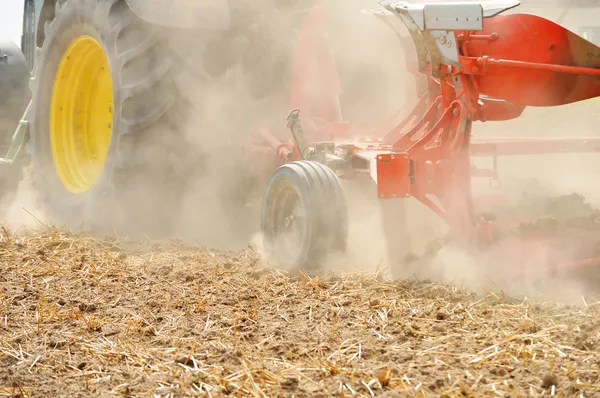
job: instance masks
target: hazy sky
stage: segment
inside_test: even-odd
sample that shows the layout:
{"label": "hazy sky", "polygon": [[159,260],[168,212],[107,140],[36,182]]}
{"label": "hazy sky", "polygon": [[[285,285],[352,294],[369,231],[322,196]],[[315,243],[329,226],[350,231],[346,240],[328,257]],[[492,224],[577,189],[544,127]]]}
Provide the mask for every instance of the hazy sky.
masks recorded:
{"label": "hazy sky", "polygon": [[[558,7],[554,4],[556,0],[539,0],[536,2],[529,2],[525,0],[522,2],[523,6],[517,8],[516,12],[530,12],[550,19],[560,23],[572,30],[577,31],[578,26],[587,26],[600,27],[600,22],[598,18],[598,8],[592,8],[574,9],[563,15],[563,9]],[[9,39],[13,41],[20,47],[22,27],[23,8],[24,0],[0,0],[0,40],[4,40]],[[530,9],[526,5],[531,3],[539,5]],[[377,0],[372,0],[373,7],[378,7]],[[427,0],[409,0],[418,3],[424,2]],[[371,0],[365,1],[370,4]],[[487,0],[479,0],[484,2]]]}
{"label": "hazy sky", "polygon": [[23,5],[24,1],[22,0],[0,0],[0,40],[4,40],[9,39],[15,42],[20,47],[21,34],[22,30]]}

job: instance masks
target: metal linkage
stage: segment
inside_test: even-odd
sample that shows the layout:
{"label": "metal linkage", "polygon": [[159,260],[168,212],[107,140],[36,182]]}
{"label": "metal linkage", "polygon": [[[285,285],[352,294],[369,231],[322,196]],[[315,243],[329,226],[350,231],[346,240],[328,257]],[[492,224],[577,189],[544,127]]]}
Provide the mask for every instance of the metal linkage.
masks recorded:
{"label": "metal linkage", "polygon": [[27,115],[29,114],[31,107],[31,101],[28,106],[13,135],[10,147],[9,148],[5,157],[0,158],[0,164],[7,165],[13,165],[20,155],[24,147],[29,140],[28,138],[29,130],[29,124]]}
{"label": "metal linkage", "polygon": [[[549,106],[562,105],[600,96],[600,65],[596,59],[585,54],[600,54],[599,48],[559,25],[538,16],[523,14],[502,16],[497,14],[517,2],[494,2],[488,10],[480,5],[456,3],[454,7],[438,4],[412,5],[405,3],[384,3],[384,10],[405,22],[417,49],[419,69],[427,78],[427,88],[413,112],[382,139],[394,149],[388,154],[377,156],[377,177],[379,198],[412,196],[428,206],[445,220],[456,235],[483,245],[489,234],[476,216],[470,187],[473,169],[470,165],[470,156],[489,156],[600,151],[600,139],[591,138],[553,139],[502,139],[479,142],[470,140],[473,121],[508,120],[520,116],[526,106]],[[532,36],[530,31],[545,31],[544,36]],[[477,173],[497,178],[495,170],[489,173]]]}

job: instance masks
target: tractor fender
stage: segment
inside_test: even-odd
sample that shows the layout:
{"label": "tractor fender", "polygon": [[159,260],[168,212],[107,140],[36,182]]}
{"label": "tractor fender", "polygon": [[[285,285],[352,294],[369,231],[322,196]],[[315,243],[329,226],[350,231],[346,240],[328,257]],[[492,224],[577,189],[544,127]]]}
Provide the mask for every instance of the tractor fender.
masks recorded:
{"label": "tractor fender", "polygon": [[163,0],[126,0],[127,5],[137,16],[146,21],[153,24],[172,28],[193,29],[224,30],[229,30],[231,25],[231,15],[228,0],[171,0],[167,2]]}

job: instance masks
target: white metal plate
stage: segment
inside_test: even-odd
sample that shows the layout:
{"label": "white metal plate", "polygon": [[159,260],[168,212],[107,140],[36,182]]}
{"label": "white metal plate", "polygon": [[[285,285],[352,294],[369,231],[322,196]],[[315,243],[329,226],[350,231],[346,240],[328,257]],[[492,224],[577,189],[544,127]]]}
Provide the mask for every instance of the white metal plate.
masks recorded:
{"label": "white metal plate", "polygon": [[473,3],[475,4],[456,4],[452,5],[440,4],[425,4],[424,9],[425,29],[430,30],[483,30],[483,9],[481,4]]}
{"label": "white metal plate", "polygon": [[[371,13],[382,15],[388,15],[392,14],[385,8],[390,7],[403,14],[408,14],[421,31],[425,30],[425,8],[436,9],[438,10],[429,11],[431,17],[440,18],[434,14],[441,13],[442,21],[454,17],[454,26],[457,26],[456,22],[464,26],[468,25],[462,24],[461,19],[466,19],[470,12],[475,12],[475,8],[471,10],[462,11],[462,7],[478,7],[481,11],[477,11],[481,21],[481,25],[473,30],[480,30],[483,23],[482,19],[492,17],[520,5],[520,0],[481,0],[459,1],[445,1],[435,0],[431,1],[427,0],[410,1],[380,0],[379,3],[383,8],[370,10]],[[434,24],[435,27],[428,27],[428,29],[447,30],[453,30],[472,29],[463,27],[450,29],[438,27]],[[457,16],[460,20],[456,21]]]}

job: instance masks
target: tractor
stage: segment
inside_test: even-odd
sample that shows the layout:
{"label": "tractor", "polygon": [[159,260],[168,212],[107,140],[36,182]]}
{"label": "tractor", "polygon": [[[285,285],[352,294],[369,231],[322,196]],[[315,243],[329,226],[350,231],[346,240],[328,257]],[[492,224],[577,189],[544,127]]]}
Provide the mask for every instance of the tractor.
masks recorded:
{"label": "tractor", "polygon": [[[15,85],[19,95],[3,96],[15,102],[7,119],[22,120],[20,128],[5,133],[8,154],[4,163],[13,164],[11,176],[20,173],[24,162],[39,201],[53,221],[66,225],[111,230],[135,226],[137,233],[152,230],[168,231],[173,212],[168,208],[177,209],[190,175],[214,167],[233,167],[218,162],[242,150],[232,144],[218,120],[190,126],[196,119],[210,120],[214,100],[203,95],[213,81],[224,80],[233,69],[244,76],[254,100],[274,90],[267,80],[272,76],[264,70],[278,66],[274,48],[282,43],[286,46],[285,38],[275,37],[263,21],[283,16],[282,23],[292,23],[299,8],[291,2],[272,0],[262,2],[241,0],[230,4],[219,0],[195,2],[180,0],[174,2],[125,0],[93,1],[63,0],[27,0],[10,7],[12,20],[22,20],[21,55],[13,44],[3,48],[9,61],[1,73],[6,85]],[[5,193],[12,190],[18,177],[5,184]],[[203,146],[190,145],[191,140],[203,140]],[[223,190],[238,184],[236,180],[230,182]],[[239,130],[248,126],[252,121],[238,125]]]}
{"label": "tractor", "polygon": [[[494,171],[469,172],[470,156],[600,150],[600,144],[591,138],[560,141],[509,140],[469,142],[473,122],[517,118],[527,106],[559,106],[575,102],[596,101],[600,67],[598,59],[598,1],[545,0],[460,2],[381,2],[381,7],[364,13],[365,18],[379,18],[398,35],[399,46],[388,51],[403,51],[417,91],[414,108],[388,123],[377,123],[367,130],[353,129],[344,119],[339,99],[342,87],[328,38],[327,19],[337,13],[360,13],[361,7],[280,0],[221,0],[160,2],[155,0],[24,0],[14,19],[22,20],[20,52],[15,45],[5,45],[0,74],[4,86],[14,85],[5,119],[21,120],[16,132],[5,135],[7,175],[19,175],[25,168],[48,214],[65,225],[107,230],[168,231],[172,215],[194,175],[217,169],[225,176],[206,189],[207,193],[240,205],[258,192],[262,203],[260,221],[267,253],[279,262],[300,268],[321,264],[330,253],[346,251],[348,220],[346,198],[340,180],[357,180],[374,187],[380,200],[389,256],[400,264],[411,232],[406,230],[403,199],[413,197],[440,216],[455,234],[478,247],[492,243],[495,232],[489,223],[474,218],[469,180],[477,174],[494,177]],[[237,79],[236,101],[225,101],[217,83]],[[521,92],[511,79],[537,92]],[[7,192],[14,188],[15,177],[5,184]],[[534,86],[532,80],[557,87]],[[378,6],[364,1],[365,10]],[[434,195],[442,204],[432,202],[427,196]],[[523,29],[523,21],[533,24]]]}

